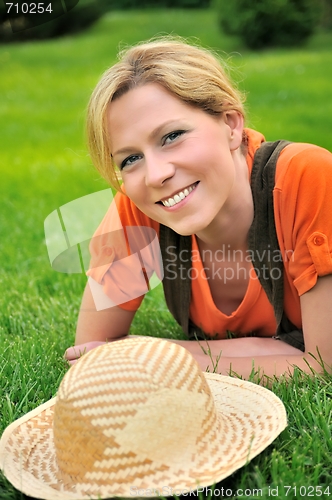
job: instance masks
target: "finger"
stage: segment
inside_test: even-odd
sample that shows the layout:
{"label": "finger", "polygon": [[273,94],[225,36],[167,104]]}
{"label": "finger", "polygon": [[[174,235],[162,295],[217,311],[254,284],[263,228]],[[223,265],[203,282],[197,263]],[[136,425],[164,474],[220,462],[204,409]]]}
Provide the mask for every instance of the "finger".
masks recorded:
{"label": "finger", "polygon": [[74,346],[69,348],[65,351],[65,353],[64,357],[69,361],[78,359],[84,352],[84,349],[81,348],[81,350],[78,346]]}

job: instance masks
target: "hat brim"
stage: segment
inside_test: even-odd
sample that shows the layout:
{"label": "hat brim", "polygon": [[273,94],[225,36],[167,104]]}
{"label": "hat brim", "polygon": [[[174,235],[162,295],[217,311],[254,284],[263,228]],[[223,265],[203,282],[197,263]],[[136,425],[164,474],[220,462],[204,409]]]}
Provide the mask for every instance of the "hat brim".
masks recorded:
{"label": "hat brim", "polygon": [[[117,496],[126,497],[147,497],[156,496],[156,492],[164,496],[181,494],[217,483],[247,463],[265,449],[280,433],[288,425],[284,405],[274,393],[258,385],[235,378],[214,374],[204,373],[212,393],[222,429],[215,442],[203,443],[204,451],[193,458],[190,475],[177,474],[164,472],[161,484],[159,478],[150,477],[153,488],[140,490],[138,486],[128,485],[128,495],[117,493],[111,488],[101,489],[99,498],[107,498]],[[4,474],[14,487],[27,495],[48,500],[80,500],[97,497],[82,494],[82,487],[78,489],[76,484],[64,484],[58,479],[61,474],[57,469],[53,436],[53,412],[56,399],[55,397],[14,422],[5,429],[0,441],[0,467]]]}

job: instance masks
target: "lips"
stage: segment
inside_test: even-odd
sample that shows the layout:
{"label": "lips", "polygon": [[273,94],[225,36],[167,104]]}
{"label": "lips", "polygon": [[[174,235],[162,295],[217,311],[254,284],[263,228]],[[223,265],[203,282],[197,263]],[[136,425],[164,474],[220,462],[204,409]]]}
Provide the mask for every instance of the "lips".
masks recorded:
{"label": "lips", "polygon": [[167,207],[171,207],[177,204],[187,197],[197,186],[199,181],[197,181],[183,190],[173,195],[173,196],[160,201],[163,205]]}

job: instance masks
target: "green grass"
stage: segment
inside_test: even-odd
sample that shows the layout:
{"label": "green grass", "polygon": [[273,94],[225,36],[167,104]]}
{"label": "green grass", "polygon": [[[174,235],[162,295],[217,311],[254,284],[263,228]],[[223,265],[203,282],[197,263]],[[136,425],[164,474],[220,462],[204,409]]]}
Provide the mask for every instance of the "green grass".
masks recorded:
{"label": "green grass", "polygon": [[[114,61],[119,44],[133,43],[161,33],[172,33],[200,39],[202,44],[219,50],[234,67],[233,74],[247,92],[248,123],[263,132],[269,140],[284,138],[315,143],[331,149],[332,111],[332,34],[318,34],[302,49],[276,50],[253,53],[242,48],[237,39],[226,37],[219,32],[212,11],[164,11],[124,12],[109,14],[88,32],[76,37],[21,45],[0,45],[1,76],[0,81],[1,146],[0,153],[1,254],[0,337],[0,433],[12,421],[53,396],[67,368],[62,360],[63,351],[74,342],[76,318],[85,281],[84,275],[61,275],[51,269],[44,241],[43,223],[48,214],[58,207],[79,197],[106,188],[105,182],[99,178],[87,156],[83,133],[85,109],[90,94],[101,73]],[[269,498],[269,488],[279,488],[278,499],[311,498],[309,487],[329,486],[332,496],[331,471],[331,433],[332,395],[331,378],[327,376],[311,378],[297,371],[290,382],[274,382],[272,389],[286,404],[290,425],[271,446],[249,464],[219,485],[233,490],[235,499],[235,489],[261,489],[263,494],[249,495],[245,498]],[[179,329],[166,310],[160,287],[146,298],[134,322],[132,333],[154,335],[163,337],[180,335]],[[0,500],[24,498],[0,477]],[[286,485],[308,487],[304,496],[292,489],[286,496]]]}

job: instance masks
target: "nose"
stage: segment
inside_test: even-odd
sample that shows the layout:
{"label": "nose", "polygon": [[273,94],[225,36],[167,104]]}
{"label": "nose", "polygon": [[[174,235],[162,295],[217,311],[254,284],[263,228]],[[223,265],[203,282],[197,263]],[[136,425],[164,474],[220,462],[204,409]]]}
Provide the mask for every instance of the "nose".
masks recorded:
{"label": "nose", "polygon": [[165,181],[173,177],[175,170],[175,165],[166,158],[161,154],[160,155],[156,154],[145,154],[145,182],[146,186],[151,187],[160,187],[164,185]]}

